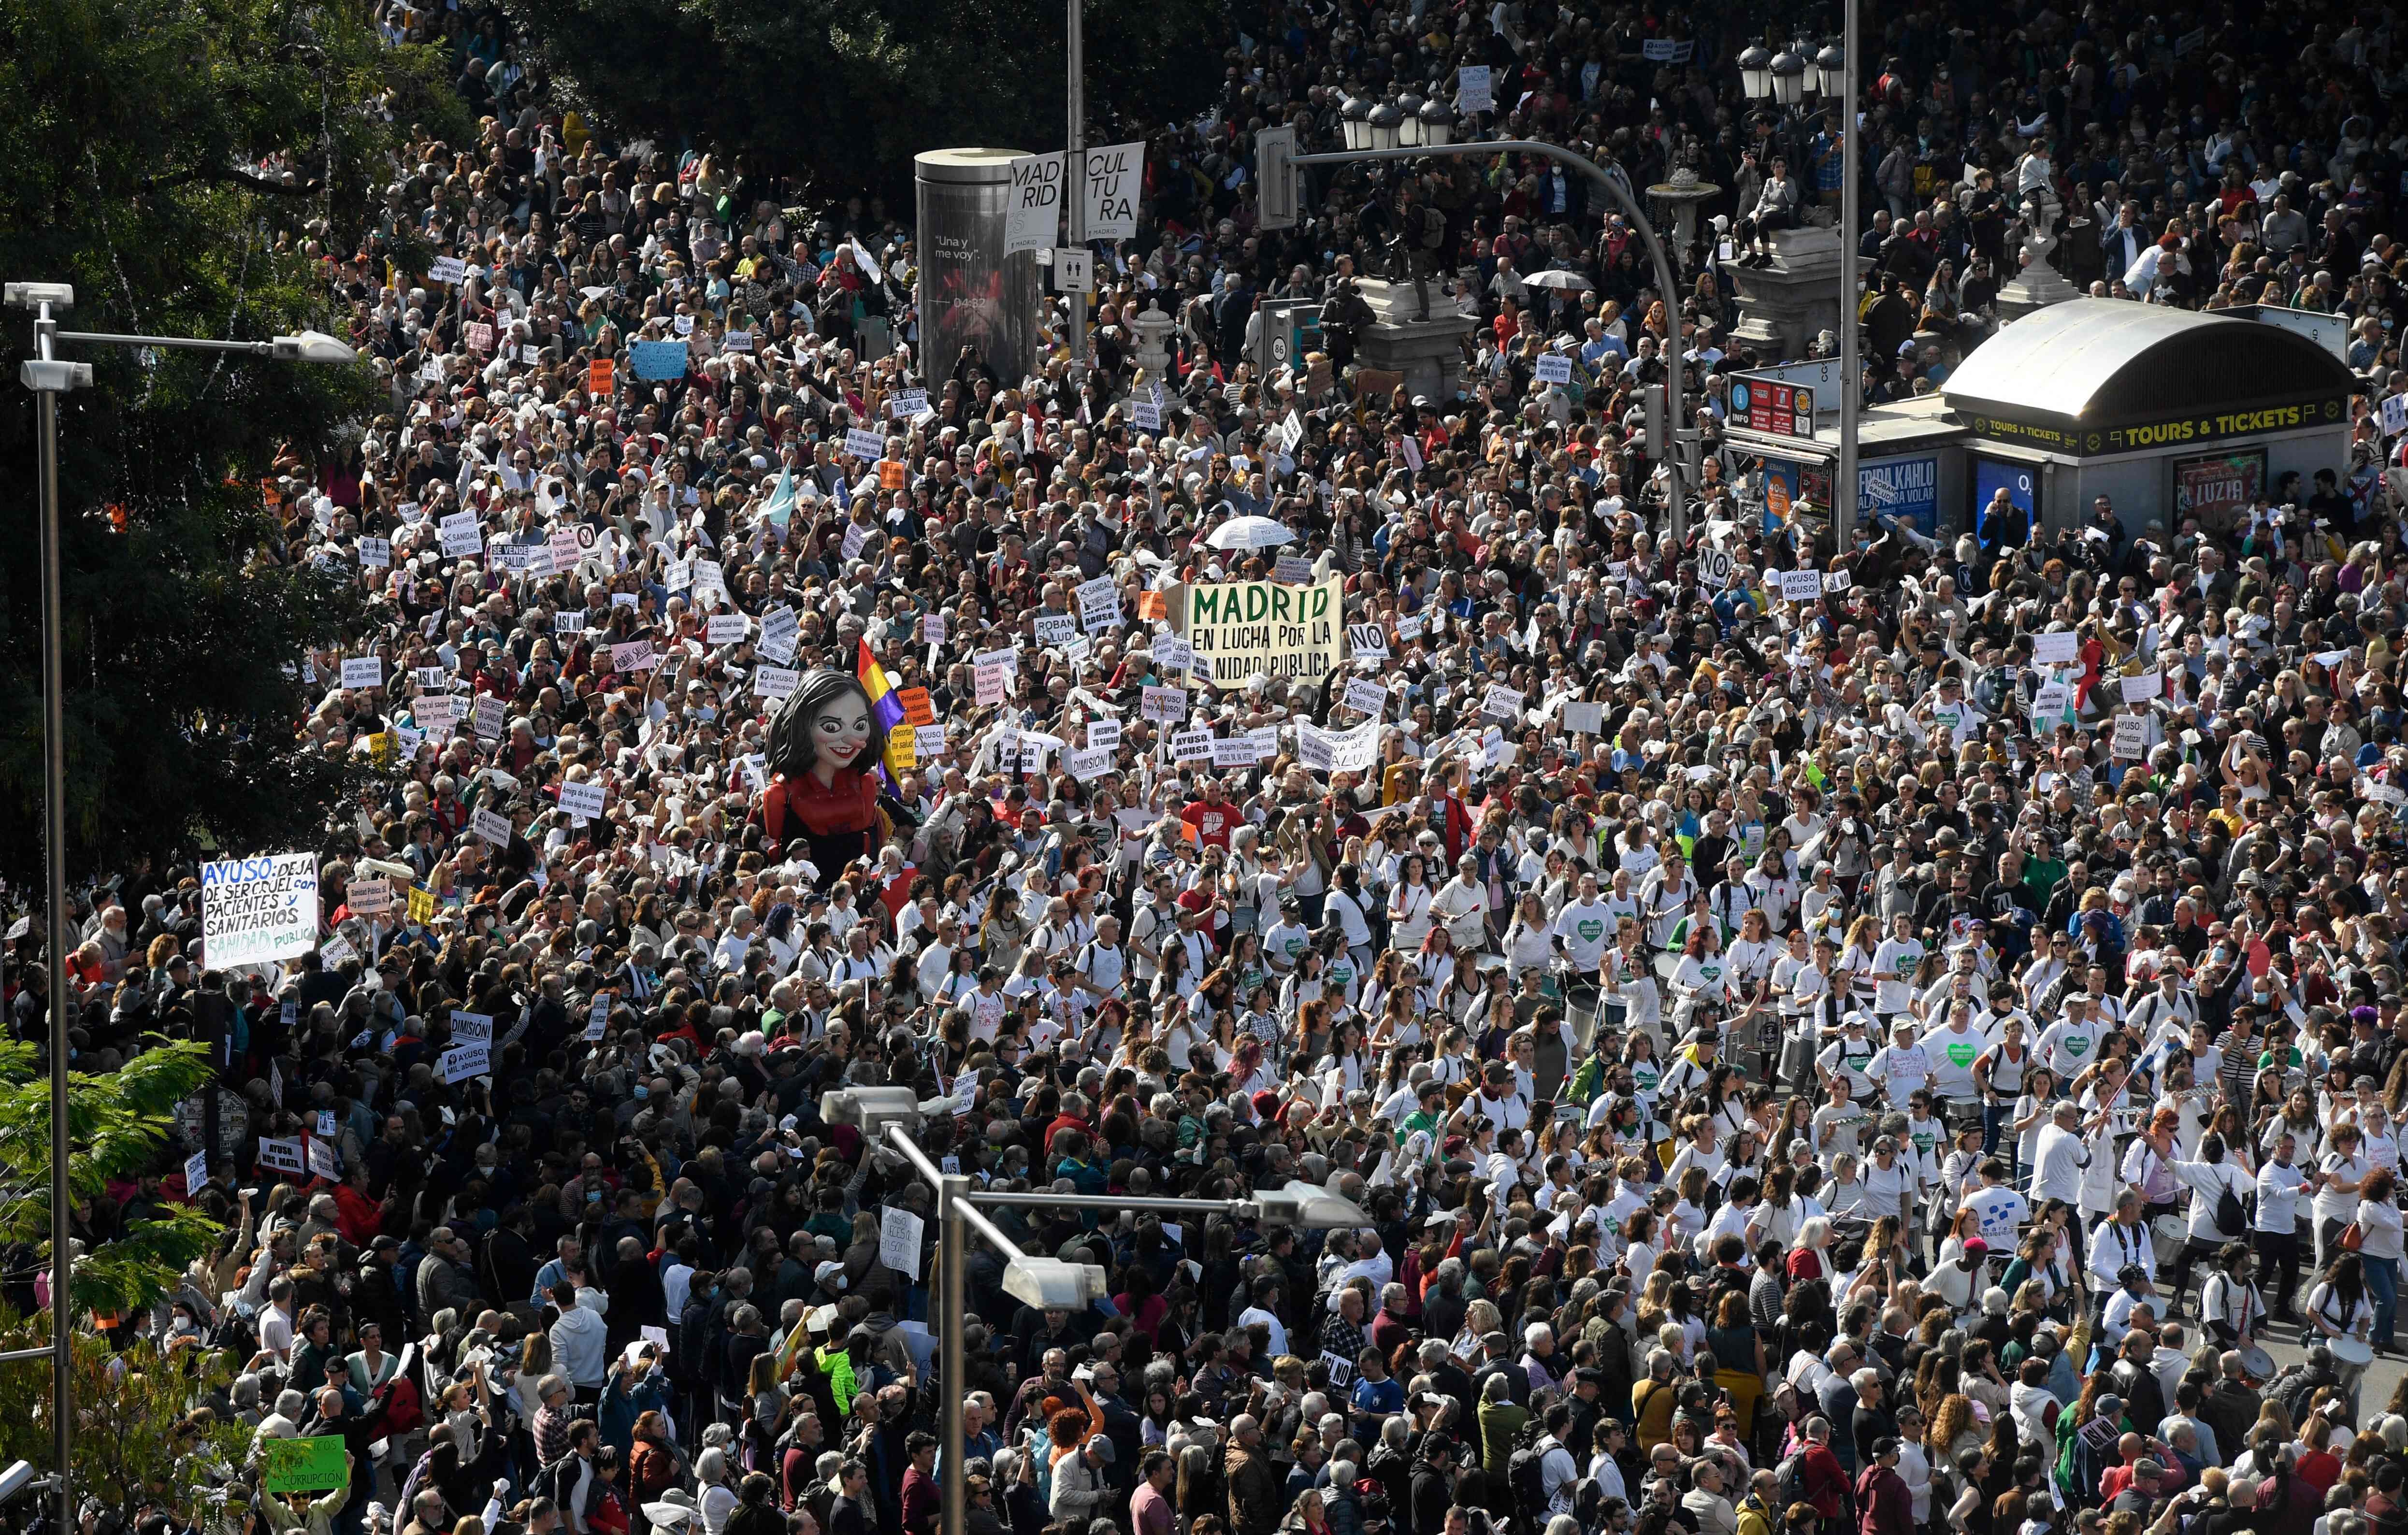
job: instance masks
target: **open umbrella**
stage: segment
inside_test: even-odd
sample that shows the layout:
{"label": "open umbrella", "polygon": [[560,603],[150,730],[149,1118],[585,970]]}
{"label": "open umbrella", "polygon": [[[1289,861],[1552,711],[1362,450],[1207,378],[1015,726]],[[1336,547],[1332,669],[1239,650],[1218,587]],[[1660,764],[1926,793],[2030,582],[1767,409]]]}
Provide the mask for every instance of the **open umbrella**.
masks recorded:
{"label": "open umbrella", "polygon": [[1225,551],[1243,551],[1274,547],[1294,541],[1296,536],[1280,524],[1266,517],[1248,515],[1231,519],[1215,528],[1206,540],[1210,548]]}
{"label": "open umbrella", "polygon": [[1591,280],[1578,271],[1557,268],[1552,268],[1526,275],[1523,280],[1530,287],[1570,290],[1588,290],[1596,286]]}

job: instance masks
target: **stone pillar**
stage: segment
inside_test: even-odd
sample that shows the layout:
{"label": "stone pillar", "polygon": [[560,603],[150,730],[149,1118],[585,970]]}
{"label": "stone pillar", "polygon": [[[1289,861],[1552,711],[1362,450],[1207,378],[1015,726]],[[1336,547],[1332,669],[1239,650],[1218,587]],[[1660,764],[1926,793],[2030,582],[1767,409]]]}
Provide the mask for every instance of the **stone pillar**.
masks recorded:
{"label": "stone pillar", "polygon": [[1168,337],[1174,324],[1173,319],[1157,308],[1150,308],[1129,318],[1128,323],[1136,339],[1132,359],[1148,380],[1168,384],[1171,360]]}
{"label": "stone pillar", "polygon": [[1429,319],[1420,320],[1412,283],[1358,278],[1357,289],[1374,316],[1358,339],[1357,359],[1363,367],[1402,375],[1407,393],[1439,401],[1454,395],[1463,373],[1463,341],[1479,327],[1475,313],[1468,312],[1462,297],[1444,293],[1440,274],[1432,274]]}
{"label": "stone pillar", "polygon": [[1772,232],[1767,242],[1773,255],[1770,265],[1725,265],[1735,286],[1742,319],[1732,330],[1733,338],[1772,364],[1804,359],[1816,334],[1828,329],[1836,339],[1841,314],[1842,239],[1836,227],[1803,227]]}
{"label": "stone pillar", "polygon": [[1016,387],[1034,367],[1040,337],[1041,298],[1034,252],[1004,257],[1006,213],[1010,183],[1010,162],[1025,152],[1007,149],[967,148],[927,151],[915,156],[919,269],[916,301],[920,323],[920,366],[925,380],[940,381],[950,375],[964,346],[971,347],[1006,387]]}

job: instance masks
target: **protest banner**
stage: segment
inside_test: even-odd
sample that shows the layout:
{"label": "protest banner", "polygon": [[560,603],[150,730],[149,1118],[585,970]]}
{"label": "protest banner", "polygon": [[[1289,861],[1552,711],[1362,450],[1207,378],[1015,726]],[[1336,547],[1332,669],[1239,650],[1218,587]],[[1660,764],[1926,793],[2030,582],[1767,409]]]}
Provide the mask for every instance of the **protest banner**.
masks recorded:
{"label": "protest banner", "polygon": [[1524,692],[1502,685],[1491,683],[1487,688],[1483,699],[1481,714],[1511,723],[1519,719],[1525,697]]}
{"label": "protest banner", "polygon": [[1487,65],[1466,65],[1458,67],[1458,91],[1456,104],[1458,110],[1468,114],[1493,111],[1493,96],[1492,67]]}
{"label": "protest banner", "polygon": [[475,558],[482,553],[484,546],[475,511],[464,510],[446,515],[438,523],[441,552],[445,556],[454,558]]}
{"label": "protest banner", "polygon": [[2071,630],[2040,633],[2032,637],[2034,664],[2042,666],[2075,664],[2079,657],[2080,635]]}
{"label": "protest banner", "polygon": [[1384,715],[1389,699],[1387,690],[1377,683],[1362,679],[1349,679],[1343,697],[1344,707],[1376,716]]}
{"label": "protest banner", "polygon": [[1142,190],[1146,145],[1143,140],[1117,145],[1088,148],[1085,152],[1084,200],[1084,238],[1090,241],[1128,240],[1137,237],[1137,208]]}
{"label": "protest banner", "polygon": [[775,700],[781,700],[795,692],[799,686],[802,673],[797,669],[766,665],[757,669],[754,680],[754,692],[760,696]]}
{"label": "protest banner", "polygon": [[1117,719],[1098,718],[1088,721],[1086,745],[1091,748],[1117,749],[1122,742],[1123,725]]}
{"label": "protest banner", "polygon": [[313,1137],[307,1141],[305,1149],[308,1172],[333,1182],[340,1183],[342,1176],[342,1162],[336,1147],[329,1140]]}
{"label": "protest banner", "polygon": [[1315,681],[1340,665],[1342,599],[1340,580],[1334,576],[1310,587],[1296,587],[1267,581],[1191,584],[1185,588],[1181,609],[1185,637],[1192,648],[1199,675],[1216,687],[1237,687],[1257,673],[1277,680]]}
{"label": "protest banner", "polygon": [[586,391],[589,395],[597,398],[611,396],[615,392],[615,361],[609,358],[597,358],[589,363],[586,384]]}
{"label": "protest banner", "polygon": [[1154,663],[1167,670],[1190,673],[1194,668],[1194,653],[1192,645],[1185,639],[1166,630],[1156,634],[1153,639],[1152,655]]}
{"label": "protest banner", "polygon": [[2154,670],[2135,676],[2126,676],[2119,679],[2122,699],[2127,702],[2138,702],[2157,698],[2163,695],[2163,673]]}
{"label": "protest banner", "polygon": [[1380,727],[1378,720],[1370,720],[1344,732],[1325,730],[1302,719],[1297,722],[1297,759],[1308,768],[1324,772],[1359,772],[1368,770],[1375,761]]}
{"label": "protest banner", "polygon": [[915,686],[896,690],[895,696],[904,711],[904,723],[916,726],[935,724],[933,701],[926,688]]}
{"label": "protest banner", "polygon": [[629,345],[629,360],[635,376],[640,380],[656,381],[675,380],[683,377],[687,370],[689,360],[689,343],[682,340],[638,340]]}
{"label": "protest banner", "polygon": [[313,854],[303,853],[205,864],[202,870],[204,937],[203,961],[208,968],[222,969],[245,964],[267,963],[306,954],[316,947],[320,917],[317,864]]}
{"label": "protest banner", "polygon": [[842,452],[865,464],[873,463],[884,457],[886,438],[880,433],[854,427],[846,431]]}
{"label": "protest banner", "polygon": [[979,664],[973,667],[975,706],[989,707],[1002,703],[1007,695],[1012,675],[1012,667],[1000,664]]}
{"label": "protest banner", "polygon": [[2112,746],[2112,756],[2116,759],[2139,761],[2145,757],[2148,721],[2145,715],[2119,714],[2114,718]]}
{"label": "protest banner", "polygon": [[358,560],[363,567],[389,568],[392,563],[390,539],[380,538],[362,537],[358,541]]}
{"label": "protest banner", "polygon": [[1819,600],[1823,591],[1821,573],[1813,568],[1784,570],[1779,573],[1780,595],[1784,601],[1809,603]]}
{"label": "protest banner", "polygon": [[1034,637],[1039,646],[1048,647],[1065,646],[1077,638],[1077,618],[1069,613],[1049,613],[1034,614],[1032,624]]}
{"label": "protest banner", "polygon": [[1073,749],[1066,752],[1063,759],[1064,768],[1075,779],[1082,782],[1089,782],[1111,770],[1113,753],[1109,749],[1094,748],[1090,749]]}
{"label": "protest banner", "polygon": [[1347,628],[1349,656],[1355,660],[1387,660],[1389,655],[1385,630],[1379,623],[1349,624]]}
{"label": "protest banner", "polygon": [[1542,383],[1564,384],[1571,382],[1571,357],[1562,352],[1542,353],[1536,361],[1533,373],[1536,380]]}
{"label": "protest banner", "polygon": [[502,699],[492,695],[480,695],[474,700],[471,710],[472,727],[478,738],[495,741],[501,738],[506,722],[506,709]]}
{"label": "protest banner", "polygon": [[1065,154],[1050,153],[1017,157],[1007,164],[1010,181],[1004,223],[1005,242],[1002,256],[1008,258],[1025,251],[1050,250],[1056,244],[1061,220]]}
{"label": "protest banner", "polygon": [[651,640],[636,640],[623,643],[613,643],[610,647],[611,667],[614,671],[632,674],[652,669],[658,665],[658,658]]}
{"label": "protest banner", "polygon": [[709,617],[706,627],[706,643],[714,646],[740,643],[749,634],[749,620],[740,613],[721,614],[715,613]]}
{"label": "protest banner", "polygon": [[949,748],[943,724],[933,724],[912,726],[912,742],[915,760],[924,764],[943,755]]}
{"label": "protest banner", "polygon": [[1172,734],[1168,740],[1174,764],[1211,759],[1213,755],[1214,739],[1208,729]]}

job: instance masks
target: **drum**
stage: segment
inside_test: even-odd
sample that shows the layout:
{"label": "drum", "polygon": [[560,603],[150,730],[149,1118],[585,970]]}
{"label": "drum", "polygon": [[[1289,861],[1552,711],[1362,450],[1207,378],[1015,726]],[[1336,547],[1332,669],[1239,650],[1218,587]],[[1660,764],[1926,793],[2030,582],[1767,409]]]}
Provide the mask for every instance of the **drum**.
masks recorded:
{"label": "drum", "polygon": [[[2244,1375],[2256,1385],[2261,1386],[2273,1379],[2279,1371],[2272,1356],[2259,1347],[2252,1345],[2240,1351],[2241,1363]],[[2342,1356],[2336,1347],[2336,1357]],[[2367,1357],[2372,1357],[2371,1348]]]}
{"label": "drum", "polygon": [[2371,1363],[2373,1357],[2373,1350],[2369,1342],[2353,1335],[2344,1335],[2325,1340],[2335,1359],[2342,1364],[2363,1366]]}

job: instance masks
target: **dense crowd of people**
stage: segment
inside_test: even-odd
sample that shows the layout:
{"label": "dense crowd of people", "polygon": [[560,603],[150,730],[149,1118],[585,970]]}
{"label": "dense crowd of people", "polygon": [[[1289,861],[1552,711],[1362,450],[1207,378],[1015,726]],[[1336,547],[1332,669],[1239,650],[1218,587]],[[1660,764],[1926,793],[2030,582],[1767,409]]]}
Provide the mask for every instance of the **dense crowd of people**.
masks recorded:
{"label": "dense crowd of people", "polygon": [[[150,1315],[92,1318],[120,1342],[228,1366],[194,1420],[242,1425],[251,1442],[140,1513],[141,1535],[936,1535],[955,1477],[975,1535],[2404,1535],[2408,1403],[2365,1399],[2369,1362],[2395,1348],[2408,1019],[2401,1018],[2403,554],[2374,413],[2396,361],[2394,207],[2406,160],[2390,13],[2307,4],[2150,19],[2030,7],[1880,18],[1864,137],[1870,399],[1928,391],[1984,338],[2035,220],[2069,280],[2157,304],[2283,303],[2348,315],[2368,389],[2335,478],[2217,525],[2104,503],[2061,526],[1865,518],[1842,546],[1821,508],[1775,512],[1720,425],[1736,342],[1731,273],[1836,201],[1837,136],[1738,99],[1736,21],[1505,1],[1492,7],[1283,8],[1241,40],[1210,111],[1152,130],[1140,237],[1100,252],[1092,365],[1071,366],[1060,315],[1025,365],[918,354],[911,230],[875,199],[827,207],[735,155],[618,143],[557,101],[496,9],[384,7],[390,36],[449,48],[480,138],[412,145],[366,232],[314,231],[331,305],[392,393],[343,455],[275,466],[280,559],[355,574],[374,626],[307,662],[302,746],[369,770],[317,847],[323,941],[289,964],[213,965],[196,866],[123,869],[87,896],[68,971],[79,1064],[106,1070],[156,1034],[207,1040],[221,1066],[150,1176],[77,1210],[87,1248],[179,1201],[224,1218],[226,1237]],[[1256,229],[1251,136],[1282,122],[1327,145],[1346,96],[1446,82],[1485,65],[1496,104],[1461,131],[1571,144],[1644,187],[1686,165],[1726,190],[1661,294],[1621,216],[1547,165],[1464,159],[1316,184],[1299,230]],[[830,1091],[909,1086],[927,1153],[987,1190],[1233,1200],[1304,1180],[1357,1204],[1361,1228],[1025,1206],[990,1212],[1025,1252],[1100,1266],[1109,1295],[1082,1312],[1023,1304],[986,1249],[968,1259],[968,1379],[940,1373],[932,1191],[908,1162],[822,1112]],[[1189,585],[1335,579],[1358,638],[1338,670],[1213,688],[1183,665],[1172,620]],[[877,819],[838,855],[787,822],[780,701],[848,693],[881,702]],[[1361,277],[1418,269],[1480,319],[1453,395],[1422,397],[1360,370]],[[1640,404],[1674,345],[1705,380],[1691,518],[1674,527]],[[1250,361],[1265,296],[1322,298],[1320,351],[1268,376]],[[270,1493],[278,1441],[334,1436],[351,1456],[342,1485]],[[10,940],[11,1026],[44,1035],[38,920]],[[1307,744],[1377,721],[1371,766],[1331,771]],[[1135,318],[1172,316],[1169,366],[1144,371]],[[940,1416],[960,1406],[967,1463],[939,1457]],[[1238,518],[1269,519],[1285,541],[1227,545]],[[1782,571],[1848,572],[1784,600]]]}

